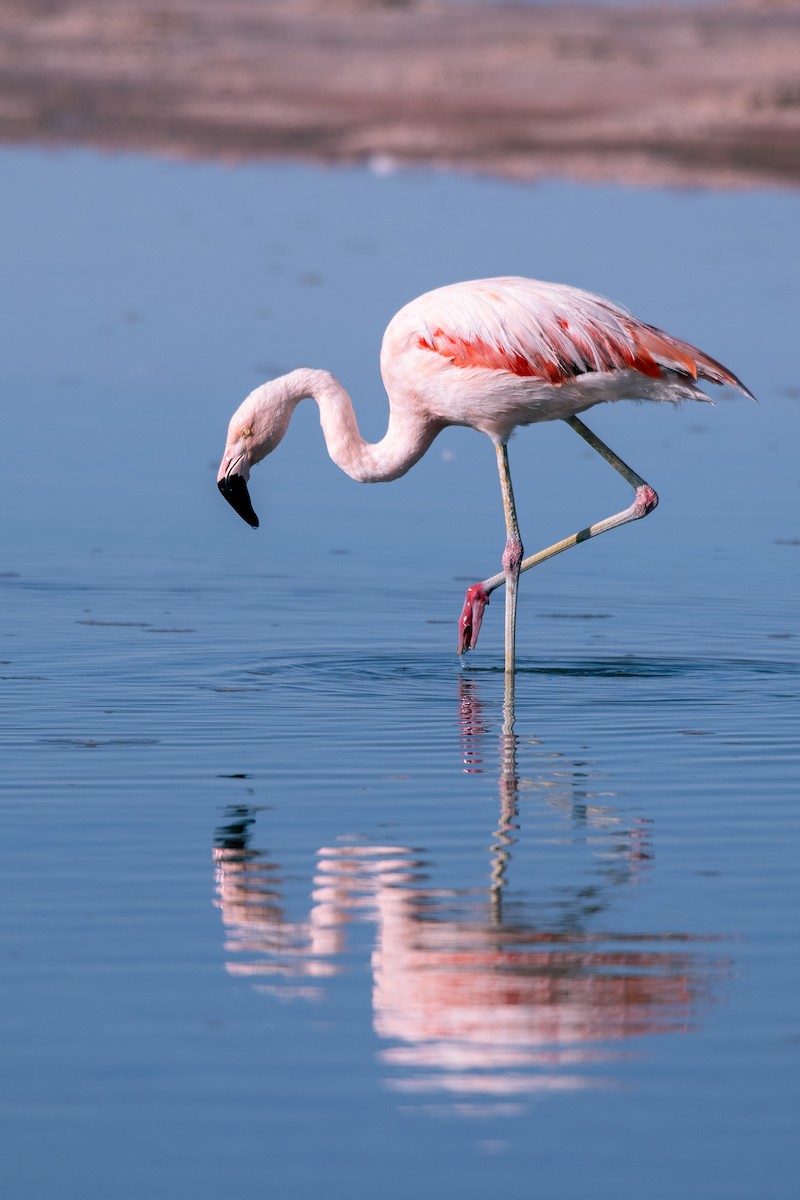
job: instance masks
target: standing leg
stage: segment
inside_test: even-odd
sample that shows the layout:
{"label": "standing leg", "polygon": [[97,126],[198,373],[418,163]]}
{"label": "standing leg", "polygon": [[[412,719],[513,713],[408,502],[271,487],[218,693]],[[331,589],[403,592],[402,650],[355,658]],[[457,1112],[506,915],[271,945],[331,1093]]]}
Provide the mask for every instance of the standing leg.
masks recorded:
{"label": "standing leg", "polygon": [[515,666],[515,631],[518,584],[523,555],[523,549],[520,537],[514,502],[512,485],[509,469],[507,447],[505,443],[496,445],[496,450],[507,536],[506,543],[502,559],[503,569],[503,579],[506,585],[505,630],[505,671],[513,673]]}
{"label": "standing leg", "polygon": [[[635,490],[634,501],[627,509],[586,528],[550,546],[521,562],[518,573],[526,571],[578,544],[607,531],[645,516],[654,510],[658,503],[658,496],[654,490],[576,417],[566,419],[566,423],[572,428],[624,478]],[[507,581],[503,572],[468,588],[465,603],[459,623],[459,654],[475,648],[483,613],[492,591]]]}

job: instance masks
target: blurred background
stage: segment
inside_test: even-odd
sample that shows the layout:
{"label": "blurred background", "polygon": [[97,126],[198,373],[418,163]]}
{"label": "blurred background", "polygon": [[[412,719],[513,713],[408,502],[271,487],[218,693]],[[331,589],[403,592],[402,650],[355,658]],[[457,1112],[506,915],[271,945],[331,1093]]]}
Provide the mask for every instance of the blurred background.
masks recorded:
{"label": "blurred background", "polygon": [[666,4],[645,0],[622,6],[603,0],[566,4],[531,1],[513,4],[431,0],[226,0],[7,0],[0,15],[0,138],[15,143],[76,144],[230,160],[272,157],[346,163],[443,165],[525,178],[553,175],[657,184],[796,183],[800,177],[800,14],[796,0],[732,0]]}

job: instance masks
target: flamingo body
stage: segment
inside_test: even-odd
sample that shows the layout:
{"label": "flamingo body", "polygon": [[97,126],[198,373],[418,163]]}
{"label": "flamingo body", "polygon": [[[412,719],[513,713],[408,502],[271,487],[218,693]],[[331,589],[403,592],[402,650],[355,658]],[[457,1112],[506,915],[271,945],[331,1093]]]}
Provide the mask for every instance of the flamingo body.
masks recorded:
{"label": "flamingo body", "polygon": [[[419,460],[442,429],[450,425],[469,426],[491,437],[497,448],[508,537],[503,560],[504,574],[480,584],[478,612],[472,595],[469,629],[461,635],[460,649],[473,648],[483,609],[498,578],[507,584],[507,598],[520,572],[551,555],[541,551],[534,562],[523,562],[505,446],[515,427],[556,419],[566,420],[637,489],[637,502],[631,509],[559,544],[557,550],[651,511],[658,499],[647,485],[578,421],[577,416],[598,403],[623,399],[662,401],[709,400],[699,384],[728,385],[751,397],[745,385],[724,366],[695,347],[641,321],[608,300],[573,287],[513,277],[459,283],[428,292],[400,309],[386,329],[381,350],[381,372],[389,399],[389,427],[382,441],[370,445],[360,436],[350,397],[329,372],[301,368],[255,389],[233,415],[217,480],[222,494],[251,526],[258,526],[246,487],[251,467],[276,448],[286,431],[296,404],[309,395],[318,403],[324,436],[331,458],[350,476],[360,482],[382,482],[399,478]],[[507,619],[506,666],[513,660],[513,612],[510,651]]]}
{"label": "flamingo body", "polygon": [[731,372],[696,348],[636,319],[621,307],[578,288],[515,277],[459,283],[431,291],[402,308],[386,329],[381,354],[381,371],[393,406],[407,399],[426,410],[429,422],[472,426],[498,441],[506,441],[516,426],[577,415],[600,402],[623,399],[670,400],[708,400],[697,384],[698,379],[746,390]]}

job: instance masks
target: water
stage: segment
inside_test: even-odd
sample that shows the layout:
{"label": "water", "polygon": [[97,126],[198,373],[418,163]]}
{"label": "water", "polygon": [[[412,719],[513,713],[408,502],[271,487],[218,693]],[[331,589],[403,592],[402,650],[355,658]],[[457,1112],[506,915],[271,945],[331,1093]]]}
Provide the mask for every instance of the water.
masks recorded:
{"label": "water", "polygon": [[[792,193],[701,194],[555,185],[528,187],[423,173],[390,177],[292,167],[212,167],[76,154],[2,153],[4,542],[0,581],[3,720],[2,1097],[5,1189],[15,1198],[216,1194],[486,1195],[489,1190],[570,1197],[794,1195],[798,1086],[797,793],[798,388],[794,348],[798,285],[790,254],[799,207]],[[452,653],[464,586],[495,569],[504,537],[491,448],[470,431],[447,431],[410,475],[386,488],[353,485],[327,460],[313,405],[302,406],[280,451],[253,474],[251,490],[263,527],[254,535],[221,501],[213,483],[229,414],[255,382],[301,362],[334,370],[352,391],[365,434],[378,438],[386,421],[376,354],[384,323],[406,298],[448,280],[509,271],[584,284],[701,345],[740,374],[761,399],[672,411],[625,405],[586,418],[661,493],[656,515],[561,557],[523,579],[513,732],[501,670],[502,606],[496,598],[466,669]],[[511,446],[522,532],[529,551],[627,504],[627,488],[564,426],[523,431]]]}

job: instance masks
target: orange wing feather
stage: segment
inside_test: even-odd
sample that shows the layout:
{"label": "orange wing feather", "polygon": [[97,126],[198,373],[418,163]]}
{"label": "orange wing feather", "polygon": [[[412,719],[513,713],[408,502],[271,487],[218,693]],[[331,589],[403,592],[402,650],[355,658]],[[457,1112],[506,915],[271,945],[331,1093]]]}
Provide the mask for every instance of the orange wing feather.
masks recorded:
{"label": "orange wing feather", "polygon": [[441,329],[435,329],[429,338],[421,336],[418,343],[422,348],[434,351],[446,358],[458,367],[470,367],[503,370],[522,377],[542,378],[554,383],[563,382],[567,377],[562,368],[540,355],[525,355],[498,344],[493,345],[479,337],[467,339],[449,334]]}
{"label": "orange wing feather", "polygon": [[417,338],[418,347],[438,354],[457,367],[495,370],[556,385],[570,382],[587,373],[633,370],[651,378],[661,378],[668,372],[731,386],[751,396],[740,380],[719,363],[695,347],[636,319],[623,309],[602,298],[574,289],[520,280],[492,280],[445,289],[452,307],[446,328],[442,319],[447,313],[440,308],[439,323],[431,322]]}
{"label": "orange wing feather", "polygon": [[[480,337],[462,338],[437,327],[429,336],[420,336],[418,342],[421,348],[436,352],[456,366],[508,371],[517,376],[535,378],[554,384],[568,382],[591,369],[603,372],[625,369],[635,369],[648,376],[659,377],[664,373],[651,352],[666,345],[666,334],[663,343],[651,338],[652,345],[611,337],[608,332],[593,329],[589,338],[572,331],[563,341],[571,344],[577,354],[569,354],[569,345],[560,347],[550,346],[550,354],[532,352],[524,353],[498,343],[493,344]],[[697,379],[697,372],[693,360],[681,354],[670,358]],[[570,327],[563,318],[559,324],[565,334]],[[594,364],[589,369],[584,363]]]}

